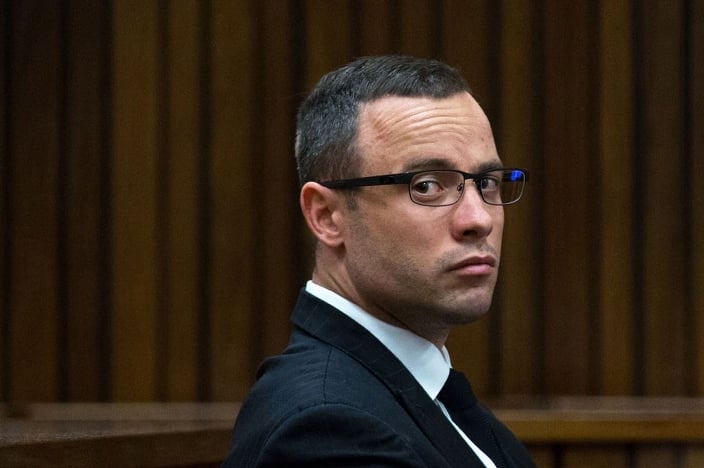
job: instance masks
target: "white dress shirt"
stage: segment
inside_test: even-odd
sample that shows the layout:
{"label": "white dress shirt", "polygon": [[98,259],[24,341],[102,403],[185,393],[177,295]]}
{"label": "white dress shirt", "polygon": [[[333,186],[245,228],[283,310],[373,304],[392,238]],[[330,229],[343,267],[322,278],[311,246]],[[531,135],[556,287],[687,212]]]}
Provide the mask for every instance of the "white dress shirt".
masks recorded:
{"label": "white dress shirt", "polygon": [[449,353],[445,347],[438,349],[435,345],[410,331],[390,324],[374,317],[355,304],[332,291],[309,280],[306,285],[307,292],[336,308],[363,327],[373,335],[397,357],[441,410],[445,416],[487,468],[496,468],[490,458],[478,447],[468,437],[453,421],[444,405],[439,401],[437,397],[449,375],[451,364]]}

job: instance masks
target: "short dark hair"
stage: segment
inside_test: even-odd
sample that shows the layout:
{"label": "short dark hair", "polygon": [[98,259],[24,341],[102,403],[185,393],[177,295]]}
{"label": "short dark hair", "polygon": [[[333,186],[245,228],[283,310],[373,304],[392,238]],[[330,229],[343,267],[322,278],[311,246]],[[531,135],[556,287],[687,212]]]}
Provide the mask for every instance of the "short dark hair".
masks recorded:
{"label": "short dark hair", "polygon": [[320,181],[359,176],[360,161],[355,148],[360,105],[388,96],[445,98],[461,92],[471,92],[467,82],[457,70],[437,60],[396,55],[363,57],[323,76],[298,110],[295,149],[300,184],[310,181]]}

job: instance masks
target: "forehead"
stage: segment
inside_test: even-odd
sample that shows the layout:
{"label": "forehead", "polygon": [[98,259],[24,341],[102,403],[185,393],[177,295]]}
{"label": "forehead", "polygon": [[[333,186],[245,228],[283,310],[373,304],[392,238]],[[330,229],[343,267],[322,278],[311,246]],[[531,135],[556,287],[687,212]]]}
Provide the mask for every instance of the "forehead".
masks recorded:
{"label": "forehead", "polygon": [[445,98],[407,97],[389,96],[364,104],[360,108],[358,127],[358,145],[361,151],[364,166],[371,170],[403,171],[416,160],[446,160],[446,165],[469,171],[490,162],[499,161],[490,125],[486,116],[477,102],[469,94],[464,92]]}

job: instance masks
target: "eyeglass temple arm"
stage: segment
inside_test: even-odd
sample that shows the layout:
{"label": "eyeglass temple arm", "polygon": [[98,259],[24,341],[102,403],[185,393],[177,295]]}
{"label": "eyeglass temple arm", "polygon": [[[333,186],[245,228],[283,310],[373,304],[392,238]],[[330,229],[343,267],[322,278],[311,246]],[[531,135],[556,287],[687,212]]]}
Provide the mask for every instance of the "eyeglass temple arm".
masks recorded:
{"label": "eyeglass temple arm", "polygon": [[410,178],[408,174],[391,174],[393,175],[372,176],[359,178],[338,180],[324,182],[320,182],[320,184],[328,188],[349,188],[367,186],[383,185],[404,184],[409,182]]}
{"label": "eyeglass temple arm", "polygon": [[522,180],[527,182],[529,179],[529,175],[528,171],[524,169],[512,168],[508,168],[503,170],[505,171],[504,175],[503,180],[508,181],[513,181]]}

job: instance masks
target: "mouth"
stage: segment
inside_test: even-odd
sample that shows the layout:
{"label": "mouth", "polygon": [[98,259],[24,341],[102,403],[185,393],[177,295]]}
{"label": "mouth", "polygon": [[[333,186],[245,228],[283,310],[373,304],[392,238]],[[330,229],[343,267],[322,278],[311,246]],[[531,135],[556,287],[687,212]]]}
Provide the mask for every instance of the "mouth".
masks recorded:
{"label": "mouth", "polygon": [[482,276],[490,274],[494,269],[496,267],[497,261],[495,257],[490,255],[482,255],[480,256],[472,256],[454,264],[449,269],[449,271],[465,276]]}

